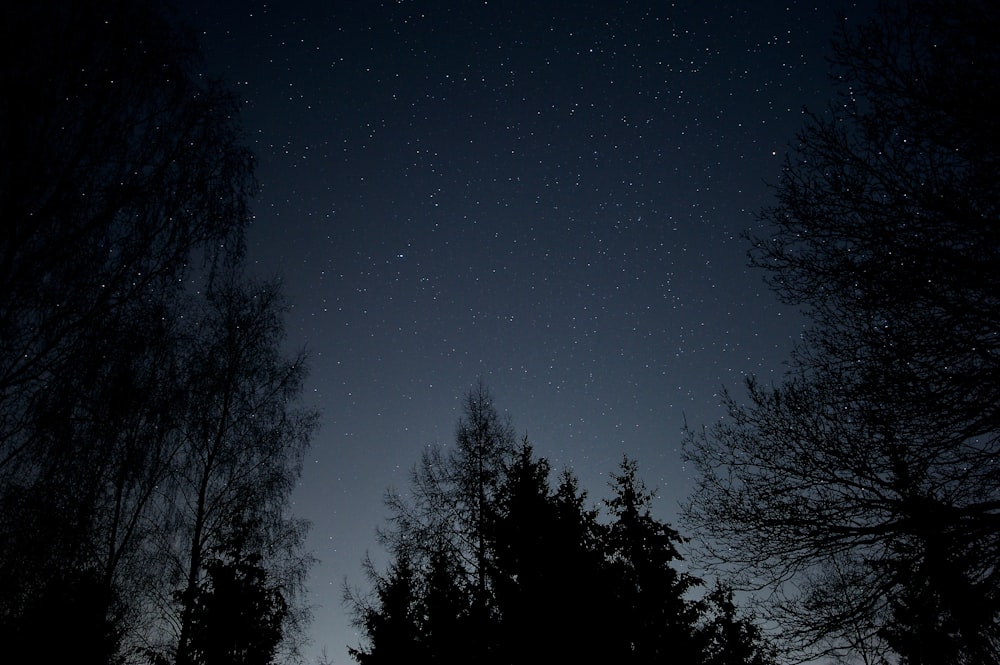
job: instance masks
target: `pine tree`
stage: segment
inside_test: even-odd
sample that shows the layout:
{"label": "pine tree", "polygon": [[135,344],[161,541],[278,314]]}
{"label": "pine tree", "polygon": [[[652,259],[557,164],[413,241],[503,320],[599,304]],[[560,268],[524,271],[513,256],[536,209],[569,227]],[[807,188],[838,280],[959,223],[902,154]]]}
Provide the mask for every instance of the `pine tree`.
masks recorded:
{"label": "pine tree", "polygon": [[734,601],[732,590],[718,583],[703,601],[698,635],[704,654],[703,665],[773,665],[775,661],[774,649],[765,639],[761,630],[749,617],[741,616]]}
{"label": "pine tree", "polygon": [[[679,570],[681,535],[651,514],[652,494],[638,477],[636,462],[625,459],[613,481],[606,522],[588,503],[571,471],[564,471],[553,489],[549,461],[537,456],[525,437],[519,447],[490,470],[490,487],[476,520],[480,531],[470,532],[449,499],[456,496],[472,502],[479,492],[454,493],[456,488],[480,487],[481,469],[461,446],[454,456],[425,457],[414,476],[416,501],[404,504],[397,493],[390,496],[392,530],[383,533],[393,561],[386,573],[377,572],[369,560],[364,564],[373,590],[366,596],[349,590],[345,595],[365,640],[350,653],[362,665],[407,661],[443,663],[599,662],[634,663],[684,662],[693,665],[768,665],[752,621],[735,615],[735,606],[689,599],[699,580]],[[750,653],[746,663],[736,659]],[[491,417],[476,421],[497,422]]]}
{"label": "pine tree", "polygon": [[245,551],[239,542],[233,542],[230,547],[215,552],[204,564],[205,576],[199,584],[191,605],[189,641],[189,661],[198,665],[270,665],[275,662],[276,652],[284,634],[283,626],[289,607],[276,582],[263,566],[263,556]]}
{"label": "pine tree", "polygon": [[355,605],[355,624],[367,637],[369,647],[349,647],[349,653],[360,665],[376,665],[408,661],[421,662],[422,649],[418,611],[417,576],[406,553],[401,551],[385,574],[379,574],[370,559],[365,560],[365,569],[374,588],[375,597],[369,601],[363,601],[350,594],[345,595],[345,600]]}
{"label": "pine tree", "polygon": [[697,662],[701,651],[695,637],[698,614],[696,605],[685,597],[689,590],[701,583],[698,579],[676,570],[676,564],[681,558],[676,546],[684,541],[678,532],[652,516],[650,503],[656,494],[648,490],[638,475],[636,462],[623,457],[619,474],[612,474],[612,497],[604,502],[611,516],[606,545],[609,563],[615,578],[615,615],[612,632],[621,650],[620,662],[651,663],[675,658],[685,662]]}
{"label": "pine tree", "polygon": [[526,438],[508,470],[502,487],[492,537],[496,554],[493,573],[497,607],[500,619],[501,651],[507,662],[522,662],[529,657],[544,662],[579,662],[603,657],[602,646],[595,640],[581,639],[580,635],[598,635],[612,607],[611,578],[599,547],[596,511],[587,511],[570,472],[564,474],[557,491],[551,488],[549,462],[536,456]]}

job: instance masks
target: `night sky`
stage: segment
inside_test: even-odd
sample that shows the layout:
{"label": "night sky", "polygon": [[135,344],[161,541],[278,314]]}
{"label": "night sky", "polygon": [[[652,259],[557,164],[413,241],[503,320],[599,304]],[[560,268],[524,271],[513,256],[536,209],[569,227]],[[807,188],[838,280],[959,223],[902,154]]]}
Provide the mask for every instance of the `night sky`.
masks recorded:
{"label": "night sky", "polygon": [[406,488],[409,471],[427,444],[451,444],[462,396],[482,377],[514,425],[557,470],[571,466],[596,501],[623,454],[636,458],[646,484],[659,488],[658,516],[673,522],[691,483],[679,453],[683,422],[699,427],[720,417],[719,392],[724,385],[739,395],[745,374],[777,379],[804,322],[797,313],[779,304],[758,273],[746,268],[744,230],[758,228],[754,212],[765,205],[806,107],[820,111],[833,96],[825,57],[841,11],[855,20],[869,13],[872,3],[776,2],[314,2],[304,1],[183,3],[181,12],[201,33],[207,72],[223,77],[246,102],[243,118],[263,189],[249,238],[249,261],[262,276],[281,275],[292,307],[287,320],[289,345],[309,348],[312,368],[305,399],[324,414],[294,500],[297,514],[314,522],[308,546],[320,560],[311,575],[309,601],[315,607],[308,657],[325,649],[336,664],[350,662],[345,647],[359,643],[341,601],[342,583],[365,584],[360,564],[366,550],[384,562],[374,531],[388,515],[381,501],[387,486]]}

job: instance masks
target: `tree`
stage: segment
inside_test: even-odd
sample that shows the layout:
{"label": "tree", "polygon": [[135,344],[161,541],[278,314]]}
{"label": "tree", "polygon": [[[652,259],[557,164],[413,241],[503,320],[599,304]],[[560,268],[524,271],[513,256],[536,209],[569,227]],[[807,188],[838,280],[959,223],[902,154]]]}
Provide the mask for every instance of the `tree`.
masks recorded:
{"label": "tree", "polygon": [[705,654],[704,665],[770,665],[775,662],[774,652],[759,627],[748,616],[741,616],[735,603],[732,590],[718,583],[704,600],[701,623],[698,629],[698,637]]}
{"label": "tree", "polygon": [[[497,505],[493,507],[489,540],[493,553],[489,573],[493,581],[494,605],[497,609],[501,644],[533,644],[532,653],[537,660],[546,661],[554,657],[552,645],[561,643],[563,615],[554,608],[561,600],[555,587],[562,587],[555,578],[554,560],[561,554],[554,547],[555,507],[550,498],[549,468],[545,460],[536,459],[528,442],[524,439],[508,469],[498,495]],[[548,593],[541,591],[549,585]]]}
{"label": "tree", "polygon": [[424,654],[432,662],[455,665],[473,660],[477,662],[489,663],[494,661],[496,644],[491,623],[493,616],[483,617],[483,599],[470,578],[461,558],[444,537],[432,543],[423,567],[421,592],[418,607],[421,624],[421,649],[417,655]]}
{"label": "tree", "polygon": [[345,592],[344,601],[355,605],[355,623],[366,635],[370,646],[368,650],[358,647],[349,647],[349,653],[360,665],[377,665],[381,663],[397,663],[405,661],[422,662],[426,657],[420,634],[422,624],[418,604],[417,575],[406,552],[399,552],[387,573],[379,574],[369,557],[364,564],[365,571],[374,589],[374,598],[370,601]]}
{"label": "tree", "polygon": [[551,488],[549,463],[543,458],[536,457],[530,444],[524,439],[507,471],[497,504],[491,535],[492,548],[495,553],[491,573],[498,617],[499,649],[502,662],[578,662],[611,660],[613,655],[602,640],[581,640],[580,635],[597,635],[607,631],[607,619],[613,609],[613,577],[605,562],[600,536],[604,531],[597,522],[596,511],[588,510],[571,472],[565,471],[556,490]]}
{"label": "tree", "polygon": [[954,4],[915,0],[883,3],[878,14],[856,32],[843,31],[835,45],[834,64],[844,95],[823,115],[810,115],[776,187],[777,204],[763,213],[770,235],[755,239],[751,257],[783,299],[804,309],[813,322],[783,383],[772,387],[749,380],[747,404],[727,395],[730,419],[688,439],[687,454],[699,471],[699,484],[686,511],[690,529],[706,534],[709,553],[743,575],[745,582],[774,592],[771,608],[791,642],[810,654],[853,652],[880,659],[890,648],[904,662],[997,662],[1000,652],[1000,478],[993,463],[1000,448],[1000,300],[1000,237],[998,184],[1000,50],[991,36],[1000,26],[1000,11],[985,1]]}
{"label": "tree", "polygon": [[[510,423],[497,412],[490,392],[481,381],[465,398],[463,414],[457,425],[454,448],[447,451],[435,446],[427,449],[413,473],[410,497],[406,498],[395,492],[388,492],[387,503],[392,513],[390,528],[379,534],[399,565],[404,557],[424,576],[422,592],[425,640],[451,652],[459,641],[483,659],[489,658],[495,647],[490,626],[495,620],[490,573],[492,555],[489,532],[493,509],[506,467],[514,452],[514,434]],[[353,602],[363,623],[368,604],[347,591],[348,602]],[[455,649],[456,657],[467,658],[469,650]],[[440,658],[445,657],[440,651],[428,646]]]}
{"label": "tree", "polygon": [[[163,560],[170,541],[162,529],[174,526],[183,460],[188,462],[194,412],[223,396],[203,393],[201,405],[190,399],[189,388],[198,385],[191,349],[214,344],[203,339],[217,332],[187,327],[202,306],[200,298],[184,292],[193,269],[206,260],[202,288],[218,298],[224,289],[214,283],[225,271],[238,272],[248,200],[254,189],[251,154],[241,145],[236,99],[217,84],[208,83],[195,72],[196,48],[154,5],[111,1],[86,4],[53,2],[4,8],[4,28],[39,51],[8,51],[2,73],[8,93],[1,105],[4,155],[0,197],[8,230],[0,244],[0,486],[4,543],[0,552],[5,614],[18,623],[36,597],[50,597],[83,569],[105,589],[101,596],[118,597],[135,611],[128,618],[130,630],[146,630],[149,617],[137,617],[162,590],[153,561]],[[252,358],[245,368],[243,387],[261,378]],[[224,382],[202,383],[201,388],[225,390]],[[258,491],[286,491],[274,483]]]}
{"label": "tree", "polygon": [[[288,499],[300,472],[302,456],[316,421],[315,412],[290,407],[301,391],[304,374],[304,357],[285,358],[282,352],[283,331],[281,294],[274,284],[245,284],[241,279],[222,280],[206,297],[206,307],[196,325],[185,373],[188,396],[186,417],[180,424],[181,448],[177,451],[167,490],[172,492],[166,542],[161,546],[170,554],[168,572],[181,583],[177,612],[176,658],[178,665],[195,662],[192,640],[200,587],[204,585],[210,553],[231,542],[239,542],[240,561],[252,557],[289,595],[301,584],[308,561],[298,554],[305,525],[287,516]],[[284,611],[282,619],[295,618]]]}
{"label": "tree", "polygon": [[[199,73],[197,44],[156,2],[111,0],[83,3],[48,0],[31,4],[6,4],[0,11],[3,62],[0,66],[0,206],[6,231],[0,239],[0,625],[12,627],[10,649],[49,626],[47,616],[77,612],[76,625],[91,627],[93,653],[134,652],[141,646],[157,660],[169,656],[185,663],[203,657],[205,627],[221,615],[206,609],[253,598],[234,589],[258,579],[254,565],[282,589],[281,644],[286,647],[303,612],[292,602],[308,561],[299,551],[305,525],[287,515],[288,500],[316,414],[295,408],[304,375],[303,357],[285,358],[281,352],[284,311],[276,284],[256,285],[242,278],[243,237],[255,188],[252,153],[244,146],[237,97]],[[240,556],[222,560],[219,547],[239,539]]]}
{"label": "tree", "polygon": [[[0,623],[25,626],[30,616],[45,617],[38,598],[59,599],[84,580],[93,597],[109,599],[103,617],[118,623],[113,632],[132,631],[142,619],[133,612],[150,581],[143,564],[153,511],[176,443],[173,424],[184,390],[177,380],[180,308],[189,277],[240,257],[250,197],[255,190],[252,155],[243,145],[236,97],[198,74],[196,44],[153,3],[110,0],[82,3],[50,0],[36,3],[6,3],[0,11],[0,82],[5,92],[0,103],[0,210],[5,228],[0,240]],[[87,606],[88,615],[102,615],[96,605]]]}
{"label": "tree", "polygon": [[239,250],[248,218],[247,203],[255,188],[251,153],[242,145],[237,100],[221,86],[204,81],[195,70],[197,50],[189,35],[176,29],[153,3],[104,0],[92,3],[49,1],[34,3],[6,3],[2,11],[3,63],[0,82],[5,92],[0,108],[0,205],[6,229],[0,241],[0,472],[4,477],[31,472],[37,452],[24,459],[39,435],[33,413],[55,382],[73,376],[79,358],[110,356],[116,340],[101,334],[130,305],[177,292],[190,269],[201,259]]}
{"label": "tree", "polygon": [[431,555],[455,557],[468,576],[468,584],[474,595],[473,612],[484,627],[489,620],[490,608],[489,568],[490,564],[489,519],[506,466],[514,453],[514,433],[511,424],[496,411],[490,390],[481,382],[466,395],[463,415],[457,424],[454,448],[446,452],[437,446],[426,450],[412,476],[412,500],[408,501],[392,491],[387,498],[392,514],[393,529],[382,533],[391,550],[415,547],[417,555],[429,560]]}
{"label": "tree", "polygon": [[[162,512],[161,495],[177,443],[173,421],[184,401],[184,388],[179,382],[174,318],[164,315],[162,326],[121,330],[119,351],[112,358],[81,360],[72,383],[91,386],[92,393],[83,401],[79,387],[61,381],[44,400],[52,406],[38,412],[45,415],[44,456],[35,459],[39,475],[2,484],[0,528],[0,624],[21,625],[25,644],[37,643],[29,633],[49,633],[57,611],[67,625],[92,627],[91,621],[107,621],[116,645],[141,623],[140,608],[154,578],[148,558],[153,537],[165,525],[154,517]],[[64,643],[75,659],[86,659],[84,641],[72,641],[68,634]],[[87,603],[77,602],[77,589],[86,589]],[[95,638],[100,631],[81,628]]]}
{"label": "tree", "polygon": [[[19,612],[0,621],[0,642],[10,649],[30,648],[36,660],[48,662],[74,662],[86,665],[109,665],[122,662],[119,651],[122,634],[122,625],[116,613],[120,606],[98,571],[59,571],[60,578],[50,577],[21,607]],[[59,630],[59,640],[52,639],[54,626]]]}
{"label": "tree", "polygon": [[674,565],[681,558],[676,546],[684,541],[678,532],[653,517],[650,511],[654,493],[648,490],[639,478],[636,461],[623,458],[619,474],[612,474],[612,497],[604,502],[612,517],[606,540],[606,550],[615,585],[615,611],[609,633],[620,642],[618,662],[650,663],[675,658],[688,662],[697,662],[702,648],[695,638],[698,607],[685,597],[689,590],[700,584],[700,580],[677,570]]}
{"label": "tree", "polygon": [[274,660],[279,645],[284,636],[283,623],[289,609],[281,591],[264,567],[261,555],[244,553],[241,543],[234,542],[227,552],[214,552],[204,565],[205,575],[193,597],[190,619],[189,641],[190,661],[202,665],[270,665]]}
{"label": "tree", "polygon": [[489,539],[488,533],[491,510],[506,468],[514,452],[514,433],[509,421],[502,420],[493,405],[493,397],[481,382],[466,397],[465,409],[466,417],[459,422],[456,434],[456,450],[449,458],[446,482],[452,486],[446,490],[446,504],[458,519],[460,547],[468,552],[474,571],[477,602],[482,612],[486,611],[486,597],[488,593]]}
{"label": "tree", "polygon": [[[404,503],[399,494],[389,494],[393,530],[382,534],[393,558],[386,572],[379,572],[368,558],[364,568],[373,589],[367,595],[345,588],[345,601],[354,608],[356,626],[364,632],[364,644],[349,651],[357,662],[368,665],[404,661],[450,663],[470,662],[509,663],[530,661],[651,663],[674,660],[715,665],[765,665],[769,662],[755,625],[729,605],[714,618],[703,615],[706,605],[686,597],[699,580],[678,570],[680,534],[651,515],[651,494],[638,477],[636,463],[624,459],[621,475],[613,475],[614,496],[605,503],[611,514],[605,524],[587,503],[571,471],[564,471],[553,489],[549,461],[536,456],[526,437],[517,449],[497,457],[495,471],[484,475],[485,464],[467,463],[481,446],[459,447],[454,456],[424,457],[414,476],[413,503]],[[459,428],[459,442],[466,431],[509,432],[509,426],[476,428],[470,425],[498,422],[482,383],[472,393]],[[456,487],[475,489],[464,495],[482,507],[473,530],[453,516],[463,514],[449,498]],[[510,441],[506,435],[463,439],[485,441]],[[488,491],[482,491],[475,478],[489,477]]]}

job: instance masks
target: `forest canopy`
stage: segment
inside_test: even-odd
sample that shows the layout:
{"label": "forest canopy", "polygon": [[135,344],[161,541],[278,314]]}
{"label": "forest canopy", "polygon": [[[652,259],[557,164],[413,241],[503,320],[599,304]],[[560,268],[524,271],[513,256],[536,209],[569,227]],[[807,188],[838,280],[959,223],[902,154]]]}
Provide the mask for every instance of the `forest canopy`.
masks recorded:
{"label": "forest canopy", "polygon": [[380,537],[392,560],[386,570],[379,570],[370,560],[364,564],[370,587],[366,592],[347,586],[344,597],[353,608],[365,642],[350,651],[358,663],[439,662],[513,663],[526,661],[648,663],[670,661],[710,665],[762,665],[773,662],[771,650],[756,624],[736,608],[730,591],[720,586],[698,592],[704,582],[680,568],[682,535],[652,515],[653,494],[640,479],[636,462],[625,457],[611,479],[611,495],[597,508],[591,507],[570,470],[553,479],[549,461],[536,455],[526,437],[517,444],[511,424],[496,410],[491,393],[481,383],[467,394],[453,448],[429,447],[413,470],[409,490],[386,494],[391,517]]}

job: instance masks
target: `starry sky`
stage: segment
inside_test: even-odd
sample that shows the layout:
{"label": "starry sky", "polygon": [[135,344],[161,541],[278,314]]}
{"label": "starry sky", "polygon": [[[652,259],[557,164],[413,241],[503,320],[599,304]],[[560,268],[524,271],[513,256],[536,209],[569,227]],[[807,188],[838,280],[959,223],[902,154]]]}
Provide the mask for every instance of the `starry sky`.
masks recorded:
{"label": "starry sky", "polygon": [[624,453],[636,459],[646,484],[659,489],[656,512],[672,523],[692,483],[680,455],[682,424],[703,425],[721,417],[720,388],[739,390],[745,374],[777,379],[804,322],[798,313],[780,304],[746,260],[745,230],[760,230],[754,212],[765,205],[806,107],[820,111],[833,96],[825,56],[841,14],[856,22],[872,11],[872,2],[721,1],[653,2],[458,1],[342,2],[308,0],[185,2],[179,12],[201,34],[206,72],[223,78],[245,102],[243,119],[263,187],[249,238],[249,260],[257,273],[281,276],[292,307],[287,318],[289,345],[309,348],[311,369],[305,400],[323,413],[295,498],[295,511],[313,523],[308,546],[320,560],[311,575],[308,601],[315,612],[307,658],[325,651],[333,663],[351,663],[345,647],[359,643],[340,598],[343,582],[364,585],[361,562],[366,551],[383,561],[374,531],[387,515],[381,500],[387,487],[403,488],[425,445],[452,443],[461,397],[481,378],[494,393],[497,405],[557,470],[572,467],[594,501],[605,495],[608,478]]}

